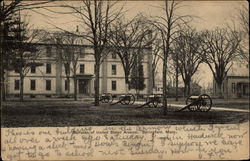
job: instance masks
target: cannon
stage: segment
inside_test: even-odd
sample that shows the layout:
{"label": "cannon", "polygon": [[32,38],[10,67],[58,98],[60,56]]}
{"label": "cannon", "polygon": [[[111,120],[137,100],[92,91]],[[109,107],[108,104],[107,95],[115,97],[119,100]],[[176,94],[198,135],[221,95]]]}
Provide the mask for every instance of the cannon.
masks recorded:
{"label": "cannon", "polygon": [[159,103],[161,103],[162,95],[158,95],[160,94],[156,95],[152,94],[153,95],[149,95],[146,100],[146,101],[147,102],[142,105],[138,107],[140,108],[146,106],[152,107],[156,107],[154,108],[158,107]]}
{"label": "cannon", "polygon": [[177,112],[182,111],[186,109],[188,109],[190,111],[194,111],[192,112],[196,111],[207,112],[211,109],[212,105],[212,100],[210,96],[206,94],[202,94],[198,96],[189,96],[186,100],[186,106],[177,111]]}
{"label": "cannon", "polygon": [[133,105],[135,101],[135,96],[132,94],[122,94],[124,95],[120,95],[119,100],[117,102],[110,104],[113,105],[120,103],[123,105]]}
{"label": "cannon", "polygon": [[112,103],[113,99],[113,97],[111,93],[103,93],[100,97],[99,101],[103,103]]}

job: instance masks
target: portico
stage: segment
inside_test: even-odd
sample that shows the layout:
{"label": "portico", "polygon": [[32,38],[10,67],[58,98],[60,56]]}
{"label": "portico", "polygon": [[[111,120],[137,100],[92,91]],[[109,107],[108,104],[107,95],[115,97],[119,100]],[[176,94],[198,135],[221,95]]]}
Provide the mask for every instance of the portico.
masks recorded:
{"label": "portico", "polygon": [[78,87],[77,92],[78,94],[83,95],[91,95],[92,92],[91,87],[91,82],[93,75],[89,74],[78,74],[76,75]]}

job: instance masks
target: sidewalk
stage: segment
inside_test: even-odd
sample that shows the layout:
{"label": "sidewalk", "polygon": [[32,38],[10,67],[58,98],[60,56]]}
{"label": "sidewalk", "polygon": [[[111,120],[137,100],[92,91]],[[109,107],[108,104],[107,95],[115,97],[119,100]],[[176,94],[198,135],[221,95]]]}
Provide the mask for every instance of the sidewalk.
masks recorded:
{"label": "sidewalk", "polygon": [[[231,108],[221,107],[216,107],[212,106],[211,110],[225,111],[229,111],[244,112],[249,112],[249,108],[248,110],[242,109]],[[178,108],[176,107],[180,108],[186,106],[184,104],[180,105],[182,104],[168,104],[168,106],[174,107]],[[144,101],[135,101],[135,103],[133,104],[141,105],[145,103]]]}

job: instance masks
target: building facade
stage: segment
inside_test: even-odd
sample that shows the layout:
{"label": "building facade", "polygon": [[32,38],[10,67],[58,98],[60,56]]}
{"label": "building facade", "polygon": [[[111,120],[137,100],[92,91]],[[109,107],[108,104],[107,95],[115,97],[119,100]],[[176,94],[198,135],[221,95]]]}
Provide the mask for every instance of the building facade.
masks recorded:
{"label": "building facade", "polygon": [[[230,70],[229,70],[227,75],[224,80],[222,86],[222,96],[225,98],[248,98],[249,96],[249,67],[247,63],[237,62],[239,63],[234,63]],[[214,96],[218,96],[219,91],[216,83],[214,79],[213,82],[213,94]]]}
{"label": "building facade", "polygon": [[[42,52],[37,59],[37,62],[44,64],[37,67],[31,67],[29,71],[24,79],[24,97],[66,97],[74,95],[74,84],[73,73],[74,72],[70,71],[70,76],[69,83],[66,76],[65,65],[64,61],[60,59],[60,55],[55,44],[38,43],[34,45]],[[127,92],[131,93],[135,93],[135,90],[126,91],[124,72],[122,64],[119,57],[115,54],[109,53],[105,58],[101,65],[100,72],[100,83],[99,85],[100,89],[99,93],[111,93],[115,95],[123,94]],[[77,69],[76,73],[77,83],[77,92],[78,96],[92,96],[94,93],[94,78],[95,80],[94,68],[95,64],[93,46],[89,45],[79,45],[75,47],[80,51],[77,63]],[[151,63],[151,49],[146,47],[143,51],[144,58],[142,62],[146,88],[139,94],[148,94],[152,93],[152,78],[150,70],[152,70]],[[7,77],[6,92],[7,96],[11,97],[15,96],[18,97],[20,90],[20,81],[19,74],[15,71],[9,71],[6,73]]]}

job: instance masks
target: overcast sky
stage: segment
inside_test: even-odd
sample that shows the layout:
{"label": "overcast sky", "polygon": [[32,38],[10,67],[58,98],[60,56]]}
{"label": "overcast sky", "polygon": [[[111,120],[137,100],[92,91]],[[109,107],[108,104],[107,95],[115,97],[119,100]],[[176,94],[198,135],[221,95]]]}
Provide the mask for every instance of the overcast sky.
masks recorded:
{"label": "overcast sky", "polygon": [[[219,26],[223,25],[230,20],[230,17],[236,13],[236,9],[243,5],[247,5],[247,1],[241,1],[189,1],[183,2],[184,7],[179,10],[180,14],[185,14],[194,15],[201,18],[194,20],[193,25],[198,29],[210,29]],[[65,29],[71,30],[75,30],[76,26],[75,18],[70,15],[62,15],[51,13],[44,9],[40,9],[35,12],[31,11],[27,12],[30,16],[30,22],[36,26],[40,28],[47,28],[51,29],[55,27],[47,22],[52,23],[57,26],[63,27]],[[120,5],[125,4],[125,10],[129,10],[127,11],[126,16],[128,19],[134,17],[138,13],[142,13],[145,15],[150,15],[152,16],[161,15],[160,9],[153,6],[159,6],[163,5],[163,1],[121,1]],[[75,5],[80,5],[81,1],[72,2],[67,1],[63,2],[57,2],[52,4],[69,3]],[[56,8],[50,8],[51,10],[58,11],[66,11],[66,9]],[[37,12],[41,13],[49,16],[42,16],[43,15],[36,13]],[[55,18],[48,17],[50,16]]]}
{"label": "overcast sky", "polygon": [[[184,7],[179,10],[180,14],[194,15],[200,18],[192,22],[192,25],[199,30],[208,29],[212,29],[216,27],[225,26],[231,19],[231,17],[235,15],[237,11],[237,9],[243,5],[248,5],[247,1],[236,1],[187,1],[183,2]],[[30,23],[34,25],[34,27],[38,28],[49,29],[51,30],[55,28],[54,26],[57,26],[66,30],[71,31],[76,30],[77,23],[75,22],[75,18],[71,15],[63,15],[51,13],[44,9],[40,9],[38,10],[26,12],[28,13],[30,19]],[[162,14],[159,8],[153,6],[163,6],[163,1],[121,1],[120,5],[125,4],[125,10],[129,10],[126,14],[126,18],[130,19],[136,15],[136,14],[141,13],[147,16],[158,16]],[[212,80],[212,75],[206,65],[202,65],[201,69],[200,67],[199,77],[203,77],[200,84],[211,82]],[[66,3],[71,3],[74,5],[80,5],[81,1],[72,2],[67,1]],[[64,11],[67,9],[55,8],[50,8],[51,10],[58,11]],[[57,2],[56,4],[64,3],[62,2]]]}

